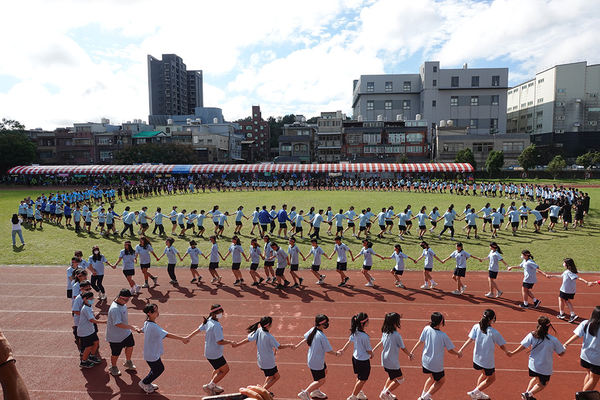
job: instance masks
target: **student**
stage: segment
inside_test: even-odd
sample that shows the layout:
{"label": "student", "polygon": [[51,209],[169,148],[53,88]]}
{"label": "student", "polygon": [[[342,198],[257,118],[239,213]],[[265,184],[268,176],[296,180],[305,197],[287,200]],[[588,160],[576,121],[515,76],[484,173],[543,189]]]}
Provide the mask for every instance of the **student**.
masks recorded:
{"label": "student", "polygon": [[496,242],[491,242],[489,246],[490,248],[490,252],[487,257],[481,259],[480,261],[487,259],[489,260],[488,274],[489,292],[484,296],[489,298],[494,297],[498,298],[502,296],[503,292],[499,288],[496,282],[497,277],[499,270],[499,266],[498,264],[500,260],[505,266],[509,266],[508,265],[502,256],[502,252],[499,246]]}
{"label": "student", "polygon": [[404,380],[403,374],[399,362],[399,351],[402,350],[409,358],[412,362],[414,358],[406,348],[402,337],[398,331],[401,327],[401,315],[395,312],[390,312],[385,315],[384,321],[382,327],[382,339],[373,349],[373,353],[382,345],[381,361],[385,371],[388,375],[383,389],[380,394],[380,399],[385,400],[392,400],[396,398],[391,394]]}
{"label": "student", "polygon": [[456,266],[453,273],[453,280],[455,280],[457,284],[457,289],[452,292],[453,294],[458,295],[463,294],[467,286],[463,284],[462,280],[466,275],[466,263],[467,259],[471,257],[480,261],[481,263],[481,259],[466,252],[463,248],[463,244],[459,241],[456,245],[456,250],[452,252],[450,256],[443,260],[442,261],[443,264],[451,258],[454,258],[456,262]]}
{"label": "student", "polygon": [[206,331],[205,342],[204,355],[214,369],[212,374],[210,383],[203,385],[204,391],[210,395],[215,395],[224,392],[224,389],[217,385],[225,376],[229,371],[229,367],[223,355],[223,346],[227,344],[232,345],[236,342],[224,339],[223,333],[223,329],[219,321],[223,316],[224,310],[220,304],[213,304],[208,317],[204,317],[203,323],[186,338],[190,339],[202,331]]}
{"label": "student", "polygon": [[348,221],[347,222],[347,227],[342,233],[342,237],[344,233],[350,229],[352,229],[352,236],[356,238],[355,223],[354,221],[357,219],[357,215],[354,210],[354,206],[350,206],[349,210],[344,213]]}
{"label": "student", "polygon": [[227,254],[223,258],[224,262],[231,253],[232,257],[232,270],[234,275],[236,279],[234,285],[242,284],[244,281],[240,270],[242,255],[246,261],[249,261],[241,245],[241,242],[238,236],[233,236],[231,240],[232,243],[229,248]]}
{"label": "student", "polygon": [[67,298],[72,300],[74,298],[73,293],[73,283],[76,278],[75,271],[78,270],[79,264],[80,259],[74,256],[75,257],[72,257],[70,265],[67,269]]}
{"label": "student", "polygon": [[341,282],[337,287],[342,287],[346,285],[349,279],[345,274],[346,269],[347,271],[347,258],[346,253],[347,251],[352,259],[353,257],[352,252],[346,245],[341,242],[341,237],[336,235],[335,239],[335,243],[334,250],[328,258],[331,259],[336,252],[337,255],[336,271],[340,274]]}
{"label": "student", "polygon": [[444,361],[444,348],[451,354],[461,358],[463,353],[455,351],[454,346],[447,334],[440,330],[446,324],[443,315],[437,311],[431,314],[431,323],[424,328],[418,341],[413,348],[409,356],[414,358],[414,352],[422,345],[424,345],[422,356],[422,369],[424,374],[428,374],[429,376],[424,385],[423,391],[418,400],[430,400],[432,396],[441,389],[445,382]]}
{"label": "student", "polygon": [[291,288],[297,288],[301,286],[303,282],[304,278],[301,278],[297,273],[299,269],[299,256],[302,256],[304,259],[304,256],[296,244],[295,238],[291,237],[288,242],[289,246],[287,252],[290,258],[290,274],[294,281],[294,285],[291,286]]}
{"label": "student", "polygon": [[251,219],[252,217],[252,222],[253,226],[251,231],[250,234],[251,236],[254,235],[254,230],[258,225],[259,227],[259,234],[261,230],[261,229],[259,225],[259,220],[260,208],[256,206],[255,211],[253,211],[250,217]]}
{"label": "student", "polygon": [[237,210],[234,214],[235,214],[235,223],[236,227],[233,233],[235,235],[241,235],[241,230],[243,226],[242,219],[243,218],[245,218],[246,220],[250,219],[244,215],[243,212],[243,206],[239,206]]}
{"label": "student", "polygon": [[128,319],[127,303],[132,295],[131,291],[127,289],[122,289],[119,293],[118,297],[114,299],[108,311],[106,333],[106,340],[109,344],[111,349],[111,365],[108,370],[111,375],[120,377],[121,373],[117,365],[117,361],[123,349],[125,349],[126,362],[123,364],[127,370],[135,371],[136,367],[132,361],[132,356],[135,343],[133,336],[132,329],[141,334],[142,330],[135,326],[129,324]]}
{"label": "student", "polygon": [[583,338],[582,348],[580,354],[580,364],[587,372],[584,378],[583,391],[595,390],[600,378],[600,341],[598,335],[598,330],[600,326],[600,306],[596,306],[592,312],[590,319],[580,323],[574,331],[574,335],[563,344],[565,348],[579,338]]}
{"label": "student", "polygon": [[262,387],[268,390],[281,378],[277,368],[275,360],[275,350],[289,348],[294,344],[287,344],[281,345],[268,330],[272,327],[272,317],[266,316],[261,318],[259,322],[250,325],[247,329],[248,336],[243,340],[232,345],[233,348],[240,346],[251,341],[255,342],[257,351],[257,362],[259,367],[263,372],[265,376],[265,381]]}
{"label": "student", "polygon": [[555,352],[562,357],[565,353],[565,349],[557,338],[548,333],[550,328],[554,329],[547,316],[540,316],[537,321],[537,326],[535,330],[527,335],[516,349],[509,353],[511,357],[530,347],[528,366],[531,379],[525,392],[521,395],[523,400],[534,400],[534,394],[538,393],[547,387],[547,385],[553,372],[553,353]]}
{"label": "student", "polygon": [[209,272],[212,277],[211,283],[221,283],[221,277],[216,270],[219,268],[219,261],[223,258],[219,250],[217,243],[216,244],[217,236],[213,235],[208,238],[212,245],[211,247],[209,265]]}
{"label": "student", "polygon": [[373,256],[376,256],[383,260],[383,257],[375,253],[376,252],[372,249],[373,243],[366,239],[362,240],[363,247],[359,253],[356,257],[352,257],[352,261],[354,261],[362,255],[364,258],[361,274],[362,273],[367,281],[368,282],[364,285],[368,287],[373,287],[375,278],[372,277],[369,272],[372,268],[373,262]]}
{"label": "student", "polygon": [[533,299],[533,308],[538,308],[541,301],[536,298],[531,291],[534,285],[537,281],[536,272],[546,275],[545,273],[540,270],[538,265],[533,260],[533,255],[527,250],[523,250],[521,256],[522,260],[523,260],[519,266],[512,266],[506,267],[509,271],[516,268],[523,268],[524,272],[524,277],[522,287],[523,302],[518,306],[525,309],[529,309],[528,298]]}
{"label": "student", "polygon": [[403,285],[400,278],[403,274],[405,266],[404,265],[404,259],[410,259],[416,263],[416,260],[403,253],[400,244],[396,244],[394,247],[394,252],[387,258],[395,260],[395,264],[390,273],[394,276],[395,280],[395,286],[401,288],[405,288],[405,285]]}
{"label": "student", "polygon": [[164,352],[162,340],[166,338],[179,340],[185,344],[189,343],[189,337],[185,337],[167,332],[156,323],[156,320],[159,316],[158,304],[151,303],[146,305],[143,309],[144,314],[146,314],[146,320],[141,330],[144,334],[144,344],[143,357],[150,368],[150,371],[146,377],[139,381],[139,386],[147,393],[151,393],[158,389],[158,385],[153,383],[164,371],[164,366],[162,362],[161,357]]}
{"label": "student", "polygon": [[438,212],[438,207],[434,207],[428,216],[430,220],[430,222],[432,226],[429,230],[431,233],[434,233],[434,231],[437,226],[437,222],[440,217],[439,210]]}
{"label": "student", "polygon": [[137,294],[140,290],[140,286],[136,284],[132,277],[135,275],[135,264],[136,254],[134,249],[132,248],[131,241],[127,240],[124,244],[124,248],[120,251],[118,260],[111,266],[114,270],[118,264],[123,260],[123,273],[129,285],[131,294]]}
{"label": "student", "polygon": [[273,254],[273,250],[271,244],[270,238],[267,234],[263,238],[265,244],[263,250],[264,268],[266,276],[266,283],[271,283],[275,284],[276,279],[275,274],[273,267],[275,265],[275,261],[271,258]]}
{"label": "student", "polygon": [[477,234],[477,230],[476,219],[479,218],[477,214],[476,212],[475,214],[475,208],[471,208],[464,218],[458,220],[466,220],[467,222],[467,239],[470,239],[470,234],[471,230],[474,230],[475,239],[479,239],[479,236]]}
{"label": "student", "polygon": [[275,287],[277,289],[282,289],[291,283],[285,278],[284,273],[286,266],[290,265],[289,255],[275,243],[271,241],[272,254],[269,260],[277,259],[277,267],[275,273],[276,278],[278,283]]}
{"label": "student", "polygon": [[25,245],[24,238],[23,240],[22,230],[21,226],[23,222],[23,219],[16,214],[13,214],[11,221],[12,225],[12,238],[13,246],[16,246],[16,236],[18,235],[21,241],[22,245]]}
{"label": "student", "polygon": [[300,238],[303,238],[303,231],[302,222],[306,222],[303,215],[304,211],[300,210],[296,216],[295,215],[293,223],[295,230],[295,231],[291,236],[293,237],[298,234],[299,234]]}
{"label": "student", "polygon": [[148,207],[144,206],[138,213],[138,224],[140,225],[140,229],[137,234],[145,235],[145,232],[148,230],[149,226],[146,213]]}
{"label": "student", "polygon": [[165,240],[166,246],[162,255],[158,258],[158,262],[165,254],[167,255],[168,263],[167,269],[169,276],[171,279],[170,284],[174,285],[178,285],[178,283],[175,272],[176,263],[178,257],[181,262],[182,259],[179,253],[173,246],[175,238],[170,237]]}
{"label": "student", "polygon": [[84,301],[82,297],[82,293],[91,292],[92,288],[90,282],[85,279],[84,270],[77,275],[81,276],[81,280],[77,283],[79,294],[72,299],[71,308],[73,319],[73,325],[72,327],[74,338],[75,343],[79,351],[80,358],[83,353],[83,349],[81,346],[81,342],[77,332],[80,318],[81,310],[84,304]]}
{"label": "student", "polygon": [[92,308],[94,302],[93,293],[91,292],[83,292],[81,295],[83,305],[80,311],[79,319],[77,329],[77,337],[79,338],[82,352],[81,360],[79,364],[80,368],[91,368],[95,365],[100,363],[101,361],[94,355],[98,349],[99,343],[99,339],[96,332],[95,324],[105,324],[108,322],[104,320],[97,320],[94,315]]}
{"label": "student", "polygon": [[349,339],[340,351],[342,355],[350,343],[354,343],[354,347],[352,359],[352,363],[354,372],[357,376],[357,380],[355,384],[351,395],[347,400],[366,400],[367,397],[362,390],[370,375],[371,369],[370,360],[373,356],[373,351],[370,342],[370,338],[364,331],[369,322],[369,316],[362,312],[352,317],[350,330],[351,334]]}
{"label": "student", "polygon": [[577,275],[578,272],[574,262],[571,258],[565,258],[563,261],[563,266],[566,270],[560,275],[546,274],[547,279],[553,277],[562,278],[562,282],[559,293],[559,313],[556,317],[563,320],[567,318],[564,313],[565,304],[569,308],[570,314],[569,324],[576,321],[578,317],[575,313],[571,300],[574,299],[576,291],[576,284],[577,280],[581,281],[589,285],[589,282],[583,279]]}
{"label": "student", "polygon": [[163,222],[163,218],[169,218],[169,216],[161,213],[161,207],[157,207],[154,217],[150,220],[154,222],[154,228],[152,233],[155,234],[157,229],[159,230],[159,236],[161,236],[165,234],[165,232]]}
{"label": "student", "polygon": [[495,345],[498,345],[508,356],[509,352],[506,346],[506,342],[499,332],[491,327],[496,321],[496,314],[492,309],[487,309],[483,312],[483,316],[479,323],[474,325],[469,333],[468,338],[459,351],[461,354],[471,343],[475,342],[473,353],[473,368],[481,372],[475,388],[467,393],[472,400],[487,399],[491,398],[482,391],[495,382],[496,378],[495,373],[495,362],[494,357]]}
{"label": "student", "polygon": [[257,286],[263,282],[264,280],[257,271],[261,258],[264,260],[264,256],[263,255],[260,247],[256,238],[252,238],[250,244],[249,255],[251,264],[250,267],[250,274],[253,280],[252,286]]}
{"label": "student", "polygon": [[[132,213],[130,212],[122,217],[122,219],[124,224],[124,228],[120,235],[122,237],[128,230],[130,231],[130,235],[134,236],[133,229],[133,223],[137,224],[137,223],[136,219],[139,213],[140,212],[136,211]],[[91,212],[89,210],[87,214],[91,216]],[[87,216],[86,219],[86,225],[88,224],[87,220]],[[88,226],[88,231],[89,229],[89,224]]]}
{"label": "student", "polygon": [[189,253],[191,260],[190,270],[192,275],[192,279],[190,283],[200,283],[202,276],[199,275],[198,270],[199,260],[199,256],[202,255],[206,260],[207,256],[202,253],[200,249],[196,247],[197,245],[194,239],[189,242],[189,247],[184,255],[181,259],[182,261],[186,258]]}
{"label": "student", "polygon": [[205,231],[205,229],[203,225],[204,221],[206,218],[206,214],[205,210],[201,210],[200,212],[201,213],[196,216],[197,226],[198,231],[196,234],[196,236],[204,238],[203,234]]}
{"label": "student", "polygon": [[159,277],[153,276],[149,271],[150,265],[150,253],[154,256],[157,261],[159,260],[158,256],[154,252],[150,242],[148,238],[142,235],[139,240],[139,244],[135,247],[136,259],[139,255],[139,264],[143,274],[145,283],[142,288],[149,288],[148,279],[153,279],[154,285],[156,285]]}
{"label": "student", "polygon": [[323,215],[323,209],[320,209],[316,215],[310,220],[313,229],[313,233],[309,235],[310,239],[315,238],[320,241],[319,231],[320,233],[320,227],[324,220]]}
{"label": "student", "polygon": [[326,276],[320,273],[321,258],[325,253],[323,249],[319,246],[316,239],[311,239],[311,249],[308,255],[303,257],[304,262],[312,253],[313,257],[313,262],[311,266],[311,271],[318,280],[315,284],[319,285],[323,284],[324,280]]}
{"label": "student", "polygon": [[91,281],[92,288],[98,293],[98,300],[106,300],[105,289],[103,285],[104,271],[104,263],[108,263],[105,257],[101,254],[98,246],[94,246],[92,249],[92,254],[89,258],[88,262],[89,262],[88,268],[92,274]]}
{"label": "student", "polygon": [[427,230],[426,226],[426,222],[429,218],[426,212],[426,208],[427,207],[423,206],[417,215],[411,218],[411,220],[414,219],[418,219],[419,237],[418,239],[422,241],[425,234]]}
{"label": "student", "polygon": [[217,237],[219,237],[223,238],[223,233],[225,225],[229,226],[229,225],[227,221],[229,214],[226,210],[225,213],[221,213],[219,216],[218,229],[217,233]]}
{"label": "student", "polygon": [[433,259],[436,259],[443,264],[442,260],[437,257],[433,251],[429,246],[427,242],[423,241],[420,244],[420,246],[423,250],[421,256],[415,260],[414,259],[415,264],[419,261],[424,258],[424,277],[425,283],[421,287],[421,289],[428,289],[436,287],[437,283],[433,279],[431,273],[433,269]]}
{"label": "student", "polygon": [[442,217],[437,220],[437,222],[442,221],[440,220],[444,219],[444,227],[438,236],[439,240],[446,230],[450,230],[451,236],[451,240],[454,240],[454,231],[453,222],[456,216],[456,211],[454,210],[454,206],[455,205],[451,204],[448,209],[443,215]]}
{"label": "student", "polygon": [[306,342],[309,348],[307,358],[307,363],[308,367],[311,371],[313,382],[305,389],[298,394],[298,397],[303,400],[310,400],[313,398],[326,399],[327,395],[320,390],[326,381],[327,369],[324,358],[326,353],[337,356],[343,354],[339,351],[334,351],[323,331],[329,327],[329,320],[327,316],[319,313],[315,318],[315,326],[305,333],[302,341],[291,348],[295,350],[301,345]]}

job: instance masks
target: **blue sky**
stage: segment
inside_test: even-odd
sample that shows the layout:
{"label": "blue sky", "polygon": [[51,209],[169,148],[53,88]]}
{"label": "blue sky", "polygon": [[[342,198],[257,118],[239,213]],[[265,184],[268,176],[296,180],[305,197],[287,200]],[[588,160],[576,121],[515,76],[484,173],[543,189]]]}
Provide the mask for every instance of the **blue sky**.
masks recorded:
{"label": "blue sky", "polygon": [[423,61],[439,60],[442,68],[456,68],[466,62],[471,67],[508,67],[510,83],[517,84],[532,77],[536,72],[558,64],[584,60],[591,64],[600,62],[600,37],[597,33],[600,11],[600,2],[577,0],[501,0],[485,1],[463,0],[306,0],[300,3],[284,0],[242,1],[236,0],[215,2],[174,0],[168,3],[156,0],[33,0],[5,5],[4,15],[23,16],[27,18],[5,18],[0,28],[2,56],[0,60],[0,117],[16,119],[30,128],[52,129],[107,117],[115,124],[134,119],[148,119],[147,56],[174,53],[182,57],[188,68],[204,70],[205,106],[220,107],[228,120],[249,116],[252,104],[260,104],[264,117],[294,113],[312,117],[323,111],[341,110],[351,116],[351,82],[362,74],[415,73]]}

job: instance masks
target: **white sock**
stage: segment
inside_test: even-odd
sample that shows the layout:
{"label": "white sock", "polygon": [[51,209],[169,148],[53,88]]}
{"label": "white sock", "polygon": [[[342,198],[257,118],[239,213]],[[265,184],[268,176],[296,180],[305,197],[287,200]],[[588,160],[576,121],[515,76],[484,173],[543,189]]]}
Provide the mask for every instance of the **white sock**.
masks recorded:
{"label": "white sock", "polygon": [[432,278],[430,281],[432,286],[436,283],[434,281]]}
{"label": "white sock", "polygon": [[208,384],[209,388],[212,388],[216,386],[216,384],[212,381]]}
{"label": "white sock", "polygon": [[527,303],[529,302],[525,301],[522,303],[527,306],[529,304]]}
{"label": "white sock", "polygon": [[472,392],[472,393],[477,394],[479,394],[481,391],[479,389],[475,388]]}

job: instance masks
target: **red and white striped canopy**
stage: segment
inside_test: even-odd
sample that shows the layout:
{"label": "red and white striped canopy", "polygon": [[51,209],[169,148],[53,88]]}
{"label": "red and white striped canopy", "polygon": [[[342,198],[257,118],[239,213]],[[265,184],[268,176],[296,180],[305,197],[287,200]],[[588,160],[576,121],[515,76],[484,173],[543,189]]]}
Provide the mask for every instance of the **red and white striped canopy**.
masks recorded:
{"label": "red and white striped canopy", "polygon": [[471,172],[475,170],[469,163],[411,163],[405,164],[383,163],[338,163],[336,164],[206,164],[184,165],[74,165],[52,166],[20,166],[11,168],[7,173],[12,174],[36,175],[55,174],[80,174],[84,175],[107,174],[144,174],[148,173],[165,174],[177,174],[232,173],[358,173],[377,173],[381,172],[404,173],[461,172]]}

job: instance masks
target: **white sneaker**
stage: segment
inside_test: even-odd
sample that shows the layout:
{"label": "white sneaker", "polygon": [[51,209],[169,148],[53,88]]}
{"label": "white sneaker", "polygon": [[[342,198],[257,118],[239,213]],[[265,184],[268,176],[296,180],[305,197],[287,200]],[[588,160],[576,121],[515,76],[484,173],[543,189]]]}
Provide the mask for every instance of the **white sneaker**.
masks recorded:
{"label": "white sneaker", "polygon": [[462,285],[461,289],[461,293],[464,293],[465,292],[467,287],[466,285]]}
{"label": "white sneaker", "polygon": [[391,397],[389,392],[386,390],[385,390],[380,393],[380,399],[383,400],[393,400],[393,397]]}
{"label": "white sneaker", "polygon": [[328,396],[324,393],[319,390],[321,389],[317,389],[310,393],[310,397],[313,398],[326,399],[327,397]]}
{"label": "white sneaker", "polygon": [[434,281],[431,285],[432,289],[433,288],[438,286],[438,283],[435,282]]}
{"label": "white sneaker", "polygon": [[364,285],[367,287],[372,287],[374,286],[372,281],[369,282]]}
{"label": "white sneaker", "polygon": [[143,383],[143,380],[140,380],[139,383],[140,388],[144,390],[146,393],[150,393],[154,392],[154,389],[152,385],[150,384],[147,385]]}
{"label": "white sneaker", "polygon": [[397,282],[399,283],[396,283],[396,287],[401,288],[405,288],[405,284],[404,286],[401,282]]}
{"label": "white sneaker", "polygon": [[458,290],[455,290],[451,293],[457,295],[461,295],[462,293],[462,292]]}
{"label": "white sneaker", "polygon": [[422,289],[430,289],[430,288],[427,284],[425,284],[419,287]]}
{"label": "white sneaker", "polygon": [[369,399],[367,397],[362,390],[361,390],[356,397],[359,400],[365,400]]}
{"label": "white sneaker", "polygon": [[299,394],[298,392],[298,397],[303,400],[311,400],[311,398],[308,393],[304,390],[302,390]]}
{"label": "white sneaker", "polygon": [[490,292],[488,293],[487,294],[486,292],[485,297],[491,298],[495,296]]}
{"label": "white sneaker", "polygon": [[486,394],[484,392],[480,392],[477,398],[479,400],[486,400],[491,398]]}
{"label": "white sneaker", "polygon": [[140,292],[140,286],[136,284],[134,287],[135,291],[136,294]]}
{"label": "white sneaker", "polygon": [[101,300],[106,300],[107,298],[106,294],[102,294]]}
{"label": "white sneaker", "polygon": [[347,400],[358,400],[358,397],[354,395],[352,395],[348,397]]}

